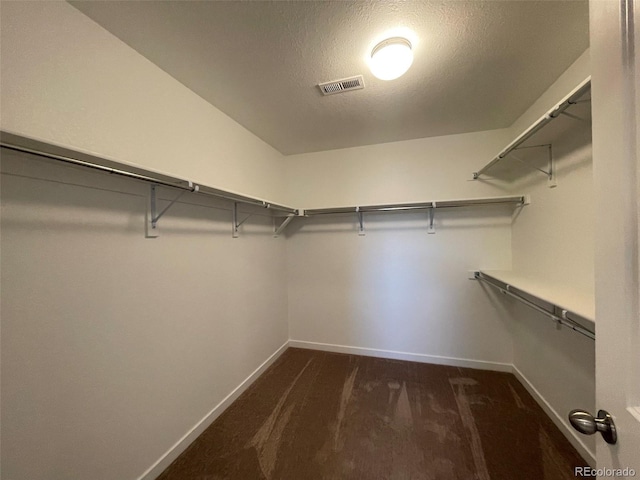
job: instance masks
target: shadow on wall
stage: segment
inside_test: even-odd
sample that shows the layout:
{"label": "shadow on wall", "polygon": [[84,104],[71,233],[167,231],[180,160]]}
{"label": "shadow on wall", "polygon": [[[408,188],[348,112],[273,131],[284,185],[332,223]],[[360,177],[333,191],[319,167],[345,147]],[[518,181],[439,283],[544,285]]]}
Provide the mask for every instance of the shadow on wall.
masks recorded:
{"label": "shadow on wall", "polygon": [[366,237],[358,236],[355,215],[307,219],[300,219],[289,233],[288,251],[292,338],[323,343],[467,358],[510,359],[510,338],[503,324],[504,320],[495,315],[484,293],[475,282],[468,280],[468,271],[480,268],[508,269],[510,265],[510,231],[512,208],[499,206],[444,210],[436,213],[436,234],[427,234],[428,218],[426,213],[365,214]]}

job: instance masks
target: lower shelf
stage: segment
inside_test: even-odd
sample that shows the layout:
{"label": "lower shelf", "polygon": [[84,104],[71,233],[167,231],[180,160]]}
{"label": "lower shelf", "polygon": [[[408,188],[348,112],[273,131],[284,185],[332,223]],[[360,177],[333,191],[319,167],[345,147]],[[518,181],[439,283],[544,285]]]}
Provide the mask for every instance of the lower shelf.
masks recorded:
{"label": "lower shelf", "polygon": [[590,338],[595,340],[595,311],[593,297],[561,289],[546,282],[536,282],[532,278],[519,275],[509,271],[478,271],[474,273],[475,278],[499,290],[504,294],[516,299],[539,312],[544,314],[560,324]]}

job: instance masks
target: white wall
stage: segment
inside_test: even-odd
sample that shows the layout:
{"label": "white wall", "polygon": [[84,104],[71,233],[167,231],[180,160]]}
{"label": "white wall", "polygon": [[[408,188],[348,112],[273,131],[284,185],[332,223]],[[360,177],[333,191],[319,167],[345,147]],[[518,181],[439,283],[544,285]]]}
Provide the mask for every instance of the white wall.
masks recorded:
{"label": "white wall", "polygon": [[[298,221],[287,240],[289,292],[289,320],[290,336],[293,340],[337,346],[401,352],[402,358],[440,363],[443,356],[450,359],[512,364],[512,347],[508,319],[496,313],[489,298],[467,276],[467,272],[482,266],[494,268],[510,268],[510,214],[502,208],[492,207],[481,213],[469,209],[446,213],[439,217],[436,235],[427,234],[426,214],[386,215],[366,215],[365,220],[366,236],[359,237],[352,218]],[[497,368],[489,364],[475,364],[476,367]]]}
{"label": "white wall", "polygon": [[[185,197],[160,220],[160,238],[144,238],[144,218],[148,185],[2,152],[2,283],[2,477],[8,480],[135,479],[143,473],[287,340],[287,316],[285,240],[272,238],[271,219],[255,215],[243,225],[240,238],[232,240],[230,206],[192,195]],[[163,192],[162,197],[170,199],[174,192]]]}
{"label": "white wall", "polygon": [[[285,256],[284,239],[271,239],[271,219],[255,216],[242,227],[247,235],[231,240],[230,212],[215,207],[211,199],[190,196],[178,204],[160,222],[161,238],[144,239],[145,197],[149,188],[130,181],[14,157],[2,151],[2,359],[2,479],[69,479],[74,478],[131,479],[139,477],[287,340]],[[283,202],[282,156],[65,2],[2,2],[1,67],[2,130],[278,202]]]}
{"label": "white wall", "polygon": [[[553,153],[558,186],[549,189],[545,175],[520,168],[520,175],[511,187],[514,192],[525,189],[532,197],[531,208],[524,209],[514,222],[513,237],[514,271],[532,274],[537,277],[543,276],[553,282],[567,285],[576,290],[593,296],[594,286],[594,229],[596,220],[593,215],[594,207],[591,132],[589,108],[587,103],[567,111],[581,118],[560,117],[547,128],[557,128],[556,124],[562,124],[563,128],[553,139]],[[536,103],[515,122],[512,131],[514,136],[527,127],[522,121],[535,121],[589,75],[588,50],[543,95]],[[539,156],[546,156],[543,150]]]}
{"label": "white wall", "polygon": [[[594,235],[596,226],[591,145],[591,124],[582,120],[565,117],[555,121],[565,126],[553,143],[553,152],[556,163],[557,187],[548,189],[545,175],[520,170],[525,174],[514,183],[514,191],[525,191],[531,195],[532,203],[515,218],[512,231],[513,270],[549,284],[557,285],[569,296],[594,297]],[[590,411],[595,411],[595,348],[592,340],[565,329],[558,330],[548,318],[514,302],[509,308],[515,318],[514,341],[514,364],[545,399],[574,438],[574,443],[581,442],[593,457],[596,438],[577,434],[568,424],[567,415],[571,409],[580,408]],[[558,80],[512,127],[514,136],[541,116],[589,75],[589,54],[587,50]],[[585,106],[568,111],[583,117]]]}
{"label": "white wall", "polygon": [[[416,359],[439,362],[437,356],[485,362],[512,363],[511,336],[506,318],[496,313],[489,298],[468,278],[468,271],[480,268],[511,268],[511,208],[497,207],[471,209],[440,211],[436,213],[436,235],[427,235],[427,213],[395,215],[365,215],[366,237],[357,236],[355,216],[297,219],[288,232],[289,319],[291,339],[299,341],[409,353]],[[290,198],[300,207],[355,205],[504,195],[505,191],[491,185],[469,181],[472,172],[506,140],[504,131],[494,131],[385,144],[286,157]]]}
{"label": "white wall", "polygon": [[448,199],[509,194],[507,188],[471,181],[472,172],[476,170],[508,140],[509,130],[495,130],[493,131],[436,137],[290,156],[284,157],[286,168],[286,183],[290,202],[300,208],[318,208],[334,206],[356,205]]}
{"label": "white wall", "polygon": [[587,49],[533,104],[508,128],[514,136],[520,133],[549,110],[554,107],[556,103],[576,87],[579,83],[590,75],[590,51]]}
{"label": "white wall", "polygon": [[66,2],[20,2],[2,1],[1,75],[2,130],[200,182],[207,185],[283,203],[283,184],[281,154],[191,91]]}

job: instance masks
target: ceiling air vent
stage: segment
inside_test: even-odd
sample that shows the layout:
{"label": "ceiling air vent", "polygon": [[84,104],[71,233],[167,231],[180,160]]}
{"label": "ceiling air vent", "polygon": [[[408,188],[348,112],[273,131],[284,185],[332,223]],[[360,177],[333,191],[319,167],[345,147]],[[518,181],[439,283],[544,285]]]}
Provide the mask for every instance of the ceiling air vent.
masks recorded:
{"label": "ceiling air vent", "polygon": [[352,90],[362,89],[365,87],[364,80],[362,75],[358,75],[358,76],[322,83],[318,85],[323,95],[330,95],[344,92]]}

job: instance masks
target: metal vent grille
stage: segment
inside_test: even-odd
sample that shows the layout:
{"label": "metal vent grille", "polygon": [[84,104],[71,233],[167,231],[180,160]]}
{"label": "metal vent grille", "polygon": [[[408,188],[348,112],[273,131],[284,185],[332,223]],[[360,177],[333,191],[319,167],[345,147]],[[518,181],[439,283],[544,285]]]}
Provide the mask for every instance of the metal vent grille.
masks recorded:
{"label": "metal vent grille", "polygon": [[334,81],[322,83],[318,85],[323,95],[330,95],[347,91],[361,89],[365,87],[363,76],[359,74],[359,76],[352,77]]}

